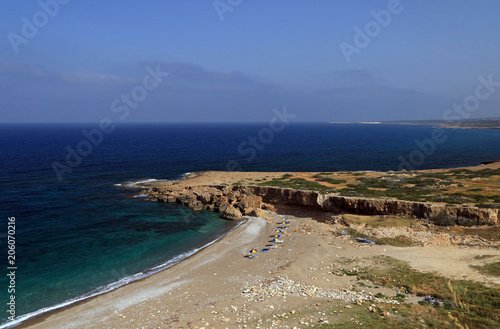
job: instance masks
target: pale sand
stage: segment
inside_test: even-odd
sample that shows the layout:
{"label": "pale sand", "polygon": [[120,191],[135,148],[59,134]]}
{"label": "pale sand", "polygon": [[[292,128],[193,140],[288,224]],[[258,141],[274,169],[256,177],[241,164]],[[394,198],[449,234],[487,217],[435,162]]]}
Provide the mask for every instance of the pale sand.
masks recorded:
{"label": "pale sand", "polygon": [[[268,298],[262,301],[250,301],[240,293],[249,285],[255,285],[261,280],[283,277],[327,290],[338,289],[347,289],[356,281],[355,277],[333,275],[333,269],[369,266],[373,264],[373,257],[383,255],[408,260],[417,270],[434,271],[452,278],[469,278],[491,283],[500,283],[495,279],[481,276],[468,268],[468,264],[473,261],[477,264],[485,263],[473,257],[486,254],[494,256],[486,261],[500,260],[500,250],[419,247],[405,248],[361,244],[332,234],[332,226],[306,217],[290,217],[291,225],[278,248],[261,253],[254,260],[243,257],[253,248],[262,249],[268,244],[281,216],[270,214],[275,219],[271,222],[254,216],[219,241],[180,263],[152,276],[91,299],[69,308],[21,326],[25,328],[193,328],[242,328],[244,324],[249,328],[257,328],[261,323],[269,328],[274,314],[307,311],[316,308],[316,303],[324,303],[328,300],[323,297],[307,297],[293,296]],[[290,317],[272,328],[290,328],[298,324],[299,317]],[[365,289],[374,293],[381,292],[388,296],[395,295],[395,291],[387,289]],[[341,301],[331,307],[341,309],[349,302]],[[307,224],[311,229],[302,230]]]}

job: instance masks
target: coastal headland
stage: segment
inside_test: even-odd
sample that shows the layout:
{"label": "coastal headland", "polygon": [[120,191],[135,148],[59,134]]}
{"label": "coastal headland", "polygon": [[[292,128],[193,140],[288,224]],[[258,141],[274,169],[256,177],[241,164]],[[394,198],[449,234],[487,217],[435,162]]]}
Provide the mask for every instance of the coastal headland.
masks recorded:
{"label": "coastal headland", "polygon": [[383,122],[386,123],[394,124],[413,125],[430,125],[437,126],[442,128],[463,129],[500,129],[500,118],[471,119],[460,118],[459,116],[455,117],[455,118],[447,120],[427,120],[405,121],[399,121]]}
{"label": "coastal headland", "polygon": [[383,172],[282,173],[272,172],[203,172],[190,174],[186,179],[173,182],[155,182],[146,186],[151,201],[180,203],[191,208],[218,211],[227,219],[243,221],[241,225],[216,242],[174,266],[141,280],[22,325],[19,328],[327,328],[359,327],[380,328],[402,327],[497,328],[500,317],[498,306],[500,299],[500,234],[499,221],[500,161],[476,167],[419,171]]}

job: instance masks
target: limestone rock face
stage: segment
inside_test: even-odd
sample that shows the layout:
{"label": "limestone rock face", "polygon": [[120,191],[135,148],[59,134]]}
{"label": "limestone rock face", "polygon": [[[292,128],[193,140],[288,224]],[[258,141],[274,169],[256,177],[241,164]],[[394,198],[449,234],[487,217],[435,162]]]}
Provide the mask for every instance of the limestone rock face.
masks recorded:
{"label": "limestone rock face", "polygon": [[223,217],[227,219],[234,220],[238,220],[242,219],[242,213],[232,205],[230,205],[224,210],[223,215]]}
{"label": "limestone rock face", "polygon": [[264,210],[274,211],[273,204],[283,204],[313,206],[332,213],[346,212],[373,215],[414,216],[420,218],[428,218],[441,213],[445,213],[455,217],[463,217],[476,220],[481,224],[500,225],[500,210],[432,203],[413,202],[394,199],[385,199],[358,197],[351,197],[328,194],[324,195],[314,191],[298,190],[287,188],[256,186],[228,186],[215,185],[209,186],[153,188],[148,191],[151,199],[161,202],[176,202],[192,208],[199,209],[203,208],[218,211],[226,218],[235,219],[241,218],[243,214],[261,217],[265,217]]}
{"label": "limestone rock face", "polygon": [[273,206],[262,202],[262,197],[253,194],[247,190],[242,191],[229,186],[208,186],[186,187],[176,187],[172,186],[167,188],[153,188],[149,191],[151,199],[160,202],[178,203],[194,209],[205,209],[222,213],[224,218],[235,220],[241,219],[243,215],[249,215],[263,217],[266,213],[261,209],[272,210]]}
{"label": "limestone rock face", "polygon": [[250,209],[261,208],[262,206],[262,197],[255,195],[250,195],[246,196],[242,196],[241,200],[239,204],[242,209]]}

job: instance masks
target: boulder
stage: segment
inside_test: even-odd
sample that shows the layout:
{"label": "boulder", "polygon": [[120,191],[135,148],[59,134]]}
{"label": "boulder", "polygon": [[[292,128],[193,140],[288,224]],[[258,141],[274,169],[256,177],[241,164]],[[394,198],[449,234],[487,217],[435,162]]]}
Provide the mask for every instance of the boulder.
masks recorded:
{"label": "boulder", "polygon": [[267,215],[264,210],[260,209],[261,208],[255,208],[257,209],[253,209],[249,214],[251,216],[263,218],[267,218]]}
{"label": "boulder", "polygon": [[245,211],[245,209],[250,209],[261,208],[262,206],[262,197],[260,196],[254,195],[246,196],[247,195],[243,196],[240,202],[239,203],[241,209]]}
{"label": "boulder", "polygon": [[237,220],[242,219],[242,213],[232,205],[230,205],[226,207],[226,208],[223,212],[223,218],[234,220]]}
{"label": "boulder", "polygon": [[241,209],[242,213],[245,215],[251,215],[251,213],[255,212],[256,208],[243,208],[245,209]]}
{"label": "boulder", "polygon": [[274,205],[266,203],[262,203],[261,209],[262,208],[264,210],[271,211],[269,212],[274,212],[275,210],[275,209]]}

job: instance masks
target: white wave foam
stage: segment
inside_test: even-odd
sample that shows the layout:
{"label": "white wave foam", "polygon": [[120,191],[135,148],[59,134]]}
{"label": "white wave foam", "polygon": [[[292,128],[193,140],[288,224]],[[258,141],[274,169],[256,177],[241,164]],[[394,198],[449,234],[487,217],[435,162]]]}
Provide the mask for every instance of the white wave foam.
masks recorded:
{"label": "white wave foam", "polygon": [[155,182],[170,182],[172,183],[178,180],[185,179],[192,173],[190,172],[186,172],[178,177],[178,179],[160,179],[150,178],[141,180],[133,181],[127,181],[123,183],[118,183],[114,184],[114,186],[121,187],[133,188],[140,187],[144,187],[143,184],[145,184]]}
{"label": "white wave foam", "polygon": [[123,183],[119,183],[113,184],[114,186],[121,187],[133,188],[140,187],[144,187],[143,185],[148,183],[155,182],[163,182],[161,181],[170,182],[174,182],[175,180],[164,179],[160,179],[148,178],[149,179],[145,179],[136,181],[127,181]]}
{"label": "white wave foam", "polygon": [[133,182],[128,182],[127,181],[126,186],[131,187],[147,183],[155,182],[156,181],[161,181],[158,179],[144,179],[146,180],[142,180]]}

